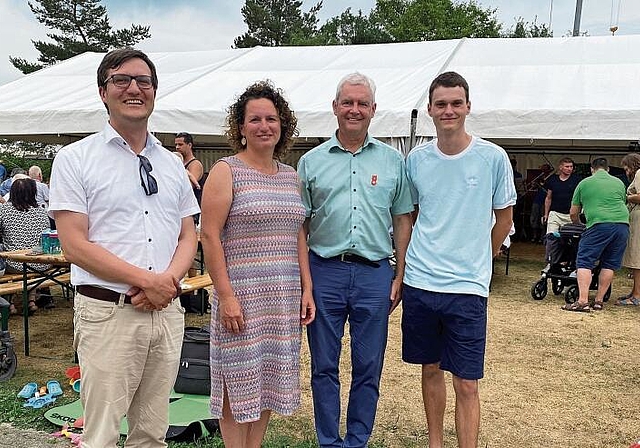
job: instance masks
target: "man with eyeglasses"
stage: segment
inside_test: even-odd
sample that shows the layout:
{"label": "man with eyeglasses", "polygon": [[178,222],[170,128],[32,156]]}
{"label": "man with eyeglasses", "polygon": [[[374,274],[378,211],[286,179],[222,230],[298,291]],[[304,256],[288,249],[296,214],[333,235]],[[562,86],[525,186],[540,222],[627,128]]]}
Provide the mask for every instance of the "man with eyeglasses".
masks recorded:
{"label": "man with eyeglasses", "polygon": [[64,255],[72,263],[71,280],[77,289],[74,301],[74,347],[77,351],[83,379],[81,398],[84,409],[83,448],[115,447],[119,439],[120,421],[127,415],[129,430],[126,446],[165,447],[164,439],[168,425],[169,395],[177,374],[184,324],[184,313],[178,301],[180,280],[191,266],[197,244],[193,215],[200,211],[181,162],[147,131],[148,118],[153,110],[158,82],[155,66],[143,52],[131,48],[110,51],[103,59],[97,71],[99,94],[109,114],[109,119],[103,130],[62,149],[55,158],[52,169],[49,211],[55,218]]}

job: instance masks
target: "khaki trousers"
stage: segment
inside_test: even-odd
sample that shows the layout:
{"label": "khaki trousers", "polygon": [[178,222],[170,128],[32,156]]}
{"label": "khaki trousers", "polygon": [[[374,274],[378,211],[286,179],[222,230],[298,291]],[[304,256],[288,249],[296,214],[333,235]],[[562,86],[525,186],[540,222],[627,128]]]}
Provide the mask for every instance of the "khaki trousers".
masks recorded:
{"label": "khaki trousers", "polygon": [[119,304],[94,299],[77,293],[74,299],[74,346],[78,355],[81,371],[81,389],[80,396],[84,411],[84,429],[82,440],[82,448],[115,448],[119,439],[121,420],[126,414],[129,428],[125,448],[154,448],[167,446],[164,440],[168,426],[168,413],[169,395],[177,375],[184,328],[184,312],[178,298],[162,311],[145,312],[134,309],[132,305],[123,304],[123,294]]}
{"label": "khaki trousers", "polygon": [[560,227],[566,224],[570,224],[572,222],[569,214],[565,214],[553,211],[550,211],[548,218],[547,224],[547,228],[546,232],[547,234],[552,233],[559,231]]}

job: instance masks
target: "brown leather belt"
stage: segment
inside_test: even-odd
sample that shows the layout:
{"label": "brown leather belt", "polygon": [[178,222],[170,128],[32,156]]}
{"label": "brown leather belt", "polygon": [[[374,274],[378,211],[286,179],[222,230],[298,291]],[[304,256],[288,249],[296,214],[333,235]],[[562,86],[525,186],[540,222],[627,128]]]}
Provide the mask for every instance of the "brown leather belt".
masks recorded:
{"label": "brown leather belt", "polygon": [[[111,290],[93,286],[89,285],[81,285],[77,287],[77,292],[85,296],[95,299],[109,302],[118,303],[120,299],[121,294]],[[127,304],[131,304],[131,296],[125,296],[124,303]]]}

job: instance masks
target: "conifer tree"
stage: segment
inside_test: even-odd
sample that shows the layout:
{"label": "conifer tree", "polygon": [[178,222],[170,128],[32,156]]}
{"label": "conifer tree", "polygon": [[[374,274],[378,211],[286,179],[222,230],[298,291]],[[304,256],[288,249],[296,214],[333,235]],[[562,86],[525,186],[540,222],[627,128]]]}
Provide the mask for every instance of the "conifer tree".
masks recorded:
{"label": "conifer tree", "polygon": [[112,29],[105,7],[100,5],[100,0],[35,0],[27,3],[38,20],[48,28],[58,32],[51,32],[46,35],[54,42],[32,41],[35,47],[40,53],[37,62],[31,62],[19,57],[10,57],[10,62],[18,69],[25,74],[32,72],[87,51],[104,52],[116,48],[132,46],[140,41],[150,37],[149,26],[133,25],[126,29]]}
{"label": "conifer tree", "polygon": [[248,31],[235,39],[234,48],[246,48],[260,45],[265,46],[271,46],[294,45],[304,38],[312,36],[317,32],[317,25],[318,21],[317,14],[323,6],[321,0],[306,13],[301,11],[302,0],[247,0],[241,10],[244,20],[248,27]]}

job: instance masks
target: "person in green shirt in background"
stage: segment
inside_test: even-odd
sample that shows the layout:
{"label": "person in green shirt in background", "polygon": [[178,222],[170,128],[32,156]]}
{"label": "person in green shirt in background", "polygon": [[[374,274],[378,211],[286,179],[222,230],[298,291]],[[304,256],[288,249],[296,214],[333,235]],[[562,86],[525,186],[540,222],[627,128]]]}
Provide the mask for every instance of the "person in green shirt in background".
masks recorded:
{"label": "person in green shirt in background", "polygon": [[601,269],[598,279],[598,287],[593,307],[594,310],[602,310],[604,296],[611,284],[615,270],[620,268],[629,232],[629,214],[626,204],[626,188],[621,180],[609,174],[609,167],[606,158],[595,158],[591,164],[592,176],[581,181],[574,192],[570,214],[573,223],[580,223],[579,214],[584,211],[587,229],[582,235],[579,244],[576,264],[579,298],[575,303],[565,305],[562,309],[569,311],[589,312],[591,309],[588,302],[589,287],[592,280],[592,272],[599,261]]}

